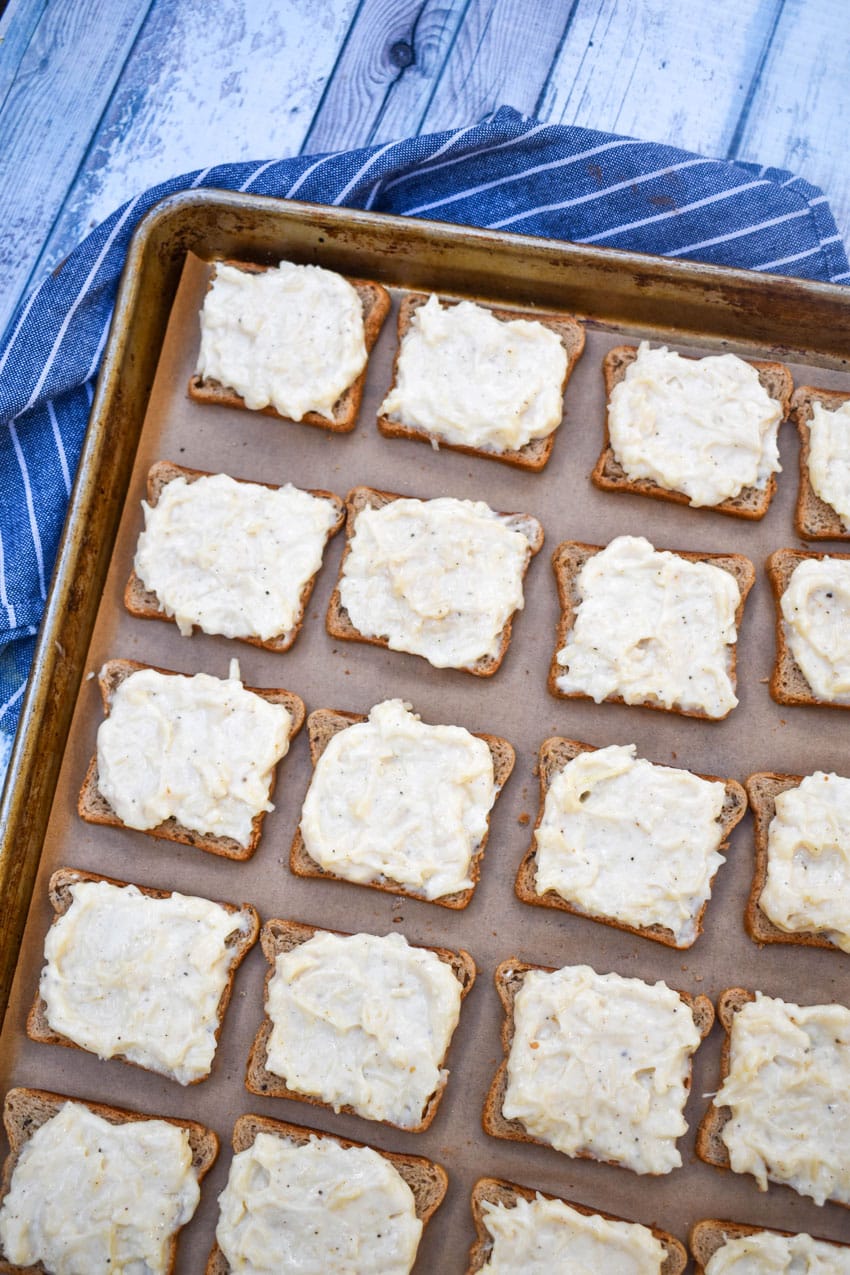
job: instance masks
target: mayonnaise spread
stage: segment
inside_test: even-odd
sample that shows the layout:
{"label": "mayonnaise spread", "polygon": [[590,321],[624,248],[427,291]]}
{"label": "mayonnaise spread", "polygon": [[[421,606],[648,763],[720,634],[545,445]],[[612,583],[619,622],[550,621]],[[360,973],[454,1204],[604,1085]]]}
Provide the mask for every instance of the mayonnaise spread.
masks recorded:
{"label": "mayonnaise spread", "polygon": [[714,1252],[705,1267],[705,1275],[850,1275],[850,1248],[815,1239],[804,1233],[787,1236],[767,1231],[760,1231],[750,1235],[727,1238],[725,1243]]}
{"label": "mayonnaise spread", "polygon": [[162,611],[174,617],[182,634],[189,637],[195,624],[205,633],[236,637],[251,636],[266,640],[289,632],[302,617],[302,590],[321,565],[324,543],[337,517],[333,503],[287,484],[275,490],[218,474],[188,482],[183,476],[166,483],[155,506],[142,502],[146,526],[139,539],[134,563],[135,571],[145,588],[156,594]]}
{"label": "mayonnaise spread", "polygon": [[119,887],[106,882],[77,882],[70,887],[72,902],[68,910],[54,921],[45,939],[45,964],[39,985],[48,1024],[55,1031],[104,1059],[118,1055],[187,1084],[209,1074],[216,1047],[219,1001],[230,974],[234,950],[226,945],[229,935],[246,930],[248,919],[206,899],[177,894],[161,899],[142,894],[134,885]]}
{"label": "mayonnaise spread", "polygon": [[587,1153],[597,1159],[611,1161],[640,1173],[664,1174],[683,1163],[675,1141],[688,1129],[683,1116],[691,1056],[701,1042],[690,1008],[662,981],[654,985],[613,973],[600,975],[587,966],[568,966],[554,972],[526,971],[515,999],[515,1030],[507,1065],[508,1083],[503,1103],[504,1117],[519,1120],[529,1133],[568,1155]]}
{"label": "mayonnaise spread", "polygon": [[234,1155],[226,1187],[219,1197],[220,1217],[215,1236],[232,1272],[242,1275],[276,1275],[291,1271],[310,1275],[407,1275],[414,1264],[423,1223],[416,1217],[414,1194],[391,1162],[369,1147],[341,1147],[334,1139],[312,1137],[300,1146],[286,1138],[260,1132],[251,1147]]}
{"label": "mayonnaise spread", "polygon": [[580,601],[564,647],[557,654],[557,662],[565,671],[555,679],[561,692],[586,694],[597,703],[610,696],[621,696],[628,705],[652,702],[721,719],[737,704],[731,674],[731,650],[737,639],[735,612],[740,603],[740,590],[734,577],[724,569],[705,562],[691,562],[670,551],[656,551],[644,537],[621,536],[588,559],[576,577]]}
{"label": "mayonnaise spread", "polygon": [[777,795],[775,803],[776,811],[768,829],[767,876],[759,901],[760,908],[777,927],[785,932],[812,931],[820,933],[844,951],[850,953],[850,779],[819,771],[802,779],[800,785]]}
{"label": "mayonnaise spread", "polygon": [[312,411],[330,419],[337,401],[367,364],[362,304],[354,287],[338,274],[314,265],[302,266],[283,261],[277,268],[254,274],[226,264],[218,264],[200,314],[201,340],[196,372],[203,380],[212,380],[236,392],[250,409],[275,408],[281,415],[296,421]]}
{"label": "mayonnaise spread", "polygon": [[459,726],[427,726],[400,700],[389,700],[372,707],[367,722],[353,724],[332,737],[318,761],[302,810],[301,830],[307,852],[322,868],[359,883],[392,881],[418,890],[431,900],[472,886],[471,859],[487,832],[488,815],[496,796],[491,752],[486,742]]}
{"label": "mayonnaise spread", "polygon": [[536,891],[539,896],[551,889],[567,901],[589,914],[609,916],[638,927],[660,925],[671,931],[677,943],[686,945],[696,937],[695,917],[710,895],[712,878],[723,860],[717,849],[724,835],[719,820],[725,800],[725,784],[704,780],[686,770],[655,765],[636,757],[636,746],[612,746],[579,754],[553,777],[546,794],[543,817],[536,831]]}
{"label": "mayonnaise spread", "polygon": [[729,1073],[713,1101],[716,1107],[729,1107],[733,1115],[720,1132],[734,1172],[753,1174],[760,1189],[766,1191],[768,1179],[789,1186],[821,1205],[827,1200],[850,1203],[850,1061],[850,1009],[836,1003],[802,1007],[757,994],[755,1001],[744,1004],[732,1019]]}
{"label": "mayonnaise spread", "polygon": [[795,568],[780,601],[786,637],[793,656],[817,699],[835,702],[850,702],[850,561],[827,557],[820,559],[802,559]]}
{"label": "mayonnaise spread", "polygon": [[379,509],[365,508],[358,514],[339,586],[341,600],[355,628],[366,637],[385,637],[391,649],[422,655],[435,667],[464,667],[498,653],[505,624],[514,612],[524,606],[522,579],[529,556],[529,537],[515,526],[516,520],[494,512],[484,503],[442,497],[425,501],[409,498],[396,499]]}
{"label": "mayonnaise spread", "polygon": [[585,1215],[558,1199],[547,1199],[538,1193],[533,1201],[520,1196],[512,1206],[484,1201],[482,1205],[483,1223],[493,1239],[492,1251],[481,1270],[489,1275],[557,1275],[561,1271],[573,1275],[660,1275],[667,1251],[649,1229],[639,1224],[605,1219],[597,1214]]}
{"label": "mayonnaise spread", "polygon": [[812,403],[812,416],[809,426],[810,435],[809,442],[808,469],[810,483],[816,494],[837,512],[845,526],[850,525],[850,399],[834,410],[828,410],[818,402]]}
{"label": "mayonnaise spread", "polygon": [[567,369],[567,354],[557,334],[539,322],[522,319],[507,321],[496,318],[489,310],[468,301],[444,308],[434,294],[414,314],[400,347],[394,384],[379,409],[379,414],[432,435],[436,443],[441,440],[487,450],[502,451],[519,449],[532,440],[550,435],[560,423],[562,415],[562,388]]}
{"label": "mayonnaise spread", "polygon": [[0,1243],[7,1260],[27,1269],[39,1262],[54,1275],[86,1275],[107,1271],[115,1275],[162,1275],[169,1270],[173,1234],[194,1215],[200,1193],[186,1130],[161,1120],[134,1121],[113,1125],[80,1104],[68,1101],[24,1143],[15,1166],[9,1191],[0,1208]]}
{"label": "mayonnaise spread", "polygon": [[344,936],[318,931],[310,940],[277,957],[268,989],[267,1011],[272,1023],[267,1052],[267,1069],[285,1080],[290,1089],[318,1097],[336,1109],[350,1105],[359,1115],[411,1128],[419,1124],[429,1098],[442,1087],[448,1072],[440,1067],[460,1015],[461,987],[450,966],[428,949],[410,947],[400,933],[379,937],[368,934]]}
{"label": "mayonnaise spread", "polygon": [[771,474],[780,471],[776,436],[782,417],[781,405],[770,397],[755,368],[732,354],[687,359],[663,346],[653,349],[642,341],[636,357],[612,391],[608,411],[608,429],[614,454],[631,480],[650,479],[665,489],[686,493],[692,506],[713,506],[739,494],[746,487],[764,488]]}
{"label": "mayonnaise spread", "polygon": [[245,689],[240,681],[238,662],[232,660],[229,679],[221,679],[202,673],[190,676],[164,674],[152,669],[137,670],[122,681],[112,695],[109,715],[99,726],[97,745],[98,789],[124,824],[134,829],[150,829],[172,816],[184,826],[200,833],[232,838],[245,847],[251,843],[253,818],[273,808],[269,794],[274,765],[287,753],[292,719],[287,709]]}

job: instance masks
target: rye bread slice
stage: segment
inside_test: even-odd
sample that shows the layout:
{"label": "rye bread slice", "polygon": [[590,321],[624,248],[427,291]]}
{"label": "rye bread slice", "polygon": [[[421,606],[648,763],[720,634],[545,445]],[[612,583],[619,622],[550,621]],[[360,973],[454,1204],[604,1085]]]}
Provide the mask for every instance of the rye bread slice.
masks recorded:
{"label": "rye bread slice", "polygon": [[[133,568],[124,591],[124,605],[133,616],[143,619],[155,619],[175,624],[175,618],[164,611],[155,592],[147,589]],[[184,478],[189,485],[202,478],[215,476],[209,472],[186,468],[164,459],[154,463],[147,476],[147,502],[152,507],[156,506],[165,487],[176,478]],[[293,626],[281,634],[265,639],[250,635],[240,636],[233,639],[271,651],[284,652],[291,647],[301,630],[307,606],[318,574],[318,570],[304,585],[301,591],[297,616]],[[345,515],[343,502],[331,492],[312,488],[308,494],[332,502],[337,517],[325,537],[325,546],[341,528]],[[280,490],[276,485],[238,479],[234,480],[250,486],[261,486],[273,491]]]}
{"label": "rye bread slice", "polygon": [[[689,1247],[695,1263],[695,1275],[705,1275],[705,1268],[715,1253],[729,1241],[753,1235],[768,1234],[791,1237],[799,1233],[716,1219],[705,1219],[696,1222],[691,1228],[689,1236]],[[848,1248],[850,1245],[834,1240],[819,1241],[830,1244],[837,1248]]]}
{"label": "rye bread slice", "polygon": [[[572,1200],[542,1192],[502,1179],[486,1177],[478,1180],[473,1187],[471,1197],[472,1213],[477,1235],[476,1240],[471,1249],[466,1275],[474,1275],[482,1269],[490,1257],[493,1247],[493,1238],[486,1226],[482,1206],[485,1202],[509,1208],[514,1207],[520,1198],[532,1201],[539,1195],[548,1200],[558,1200],[586,1217],[598,1216],[608,1221],[630,1221],[599,1209],[594,1209]],[[660,1275],[681,1275],[687,1264],[687,1253],[681,1242],[670,1234],[653,1226],[647,1227],[667,1252],[660,1269]]]}
{"label": "rye bread slice", "polygon": [[[551,1147],[551,1144],[527,1132],[520,1119],[508,1119],[503,1113],[503,1104],[508,1082],[508,1062],[515,1031],[515,999],[526,974],[532,969],[551,974],[555,968],[526,963],[512,958],[499,964],[494,975],[496,989],[503,1006],[505,1017],[500,1031],[504,1055],[488,1092],[482,1116],[483,1130],[493,1137]],[[691,1010],[698,1033],[702,1040],[707,1036],[714,1022],[714,1008],[709,998],[702,995],[694,997],[678,989],[673,989]],[[598,1160],[590,1152],[578,1152],[569,1158]],[[685,1088],[690,1089],[691,1074],[685,1079]],[[615,1164],[614,1160],[602,1162]]]}
{"label": "rye bread slice", "polygon": [[[544,741],[539,750],[538,771],[540,790],[540,803],[530,846],[520,865],[515,884],[515,892],[520,900],[531,905],[557,909],[644,937],[680,950],[690,948],[702,933],[704,915],[709,899],[703,903],[695,916],[695,935],[690,941],[678,942],[671,930],[657,923],[646,926],[635,926],[607,914],[592,913],[564,899],[552,888],[541,895],[536,891],[537,849],[536,833],[542,821],[547,793],[555,777],[576,757],[583,753],[597,751],[595,746],[555,736]],[[743,787],[735,780],[700,774],[699,778],[724,784],[726,791],[720,818],[723,834],[718,850],[723,853],[728,850],[730,834],[746,812],[747,798]],[[712,887],[716,873],[709,882]]]}
{"label": "rye bread slice", "polygon": [[[248,1061],[245,1085],[250,1092],[261,1097],[287,1098],[331,1110],[333,1106],[319,1098],[290,1089],[283,1078],[271,1072],[267,1067],[268,1043],[273,1027],[267,1011],[252,1045]],[[271,919],[262,926],[260,943],[269,965],[264,984],[264,1005],[267,1005],[269,985],[274,974],[277,954],[288,952],[312,938],[317,933],[343,933],[293,921]],[[473,985],[477,971],[472,957],[464,950],[453,951],[435,946],[425,949],[433,952],[450,967],[461,986],[461,1000],[465,999]],[[430,1126],[436,1114],[446,1082],[446,1077],[428,1100],[417,1126],[402,1126],[390,1121],[374,1121],[412,1133],[422,1132]],[[338,1109],[347,1114],[360,1115],[351,1105],[343,1105]],[[361,1119],[372,1119],[361,1115]]]}
{"label": "rye bread slice", "polygon": [[[368,358],[363,370],[339,398],[333,408],[331,419],[315,411],[306,412],[299,423],[311,425],[336,433],[350,432],[355,427],[364,388],[368,364]],[[364,337],[367,354],[371,353],[391,305],[389,292],[379,283],[347,277],[347,281],[355,288],[361,302],[364,322]],[[260,414],[293,423],[271,406],[260,409],[248,409],[241,395],[213,379],[205,380],[193,373],[188,386],[188,396],[196,402],[254,411],[258,410]],[[274,268],[270,265],[225,260],[219,264],[229,265],[250,274],[258,274]],[[214,277],[214,272],[209,284],[211,288]]]}
{"label": "rye bread slice", "polygon": [[[578,576],[587,561],[606,546],[567,541],[558,545],[553,552],[552,561],[558,592],[561,612],[556,629],[556,642],[549,673],[548,688],[553,697],[568,699],[591,699],[585,692],[564,692],[557,687],[557,679],[563,671],[557,660],[558,652],[565,646],[568,633],[573,627],[581,598],[578,583]],[[755,569],[751,561],[743,555],[669,551],[686,561],[707,563],[726,570],[735,580],[740,590],[740,600],[735,615],[736,633],[740,628],[746,599],[755,581]],[[710,721],[723,720],[708,715],[705,711],[666,706],[651,700],[646,700],[635,706]],[[736,685],[737,642],[729,647],[729,673],[733,689]],[[624,704],[624,697],[615,694],[607,696],[602,702]]]}
{"label": "rye bread slice", "polygon": [[[147,835],[192,846],[216,855],[236,860],[245,860],[253,856],[260,839],[265,812],[261,812],[254,818],[251,841],[248,846],[242,846],[233,838],[196,832],[183,826],[173,816],[156,827],[143,830]],[[126,827],[99,790],[96,752],[89,764],[78,800],[78,814],[87,822],[117,827]],[[112,698],[118,686],[131,674],[142,669],[155,667],[130,660],[113,659],[106,662],[99,673],[98,680],[106,717],[110,713]],[[303,725],[306,709],[300,697],[288,690],[247,687],[244,688],[272,703],[283,705],[291,715],[290,743]],[[276,767],[272,772],[269,790],[270,799],[275,790]],[[170,676],[186,676],[170,670],[155,668],[157,672]]]}
{"label": "rye bread slice", "polygon": [[[375,1147],[369,1147],[393,1166],[411,1190],[414,1198],[416,1215],[425,1227],[443,1201],[448,1185],[448,1176],[440,1165],[421,1156],[391,1152]],[[264,1133],[284,1139],[298,1146],[304,1146],[312,1137],[333,1142],[345,1149],[365,1147],[369,1145],[310,1128],[251,1114],[238,1118],[234,1126],[232,1141],[234,1153],[239,1153],[251,1147],[259,1134]],[[229,1275],[232,1269],[216,1241],[211,1251],[204,1275]]]}
{"label": "rye bread slice", "polygon": [[[603,490],[634,493],[677,504],[690,506],[690,496],[680,491],[667,489],[649,478],[630,479],[615,455],[610,439],[606,409],[606,418],[603,450],[591,475],[593,483]],[[764,487],[750,486],[743,488],[737,496],[730,497],[715,505],[701,507],[727,515],[752,520],[763,519],[775,492],[777,478],[771,473]],[[791,372],[784,363],[746,360],[758,373],[760,382],[772,399],[780,403],[783,421],[789,415],[793,385]],[[609,351],[603,361],[606,403],[610,403],[612,391],[624,378],[628,367],[637,359],[638,347],[624,344]]]}
{"label": "rye bread slice", "polygon": [[800,474],[794,524],[798,535],[805,540],[850,540],[850,530],[834,507],[819,497],[812,486],[809,473],[810,440],[810,423],[813,417],[814,404],[818,403],[827,411],[834,412],[850,399],[850,393],[820,389],[810,386],[801,386],[794,393],[792,400],[792,417],[800,436]]}
{"label": "rye bread slice", "polygon": [[787,638],[785,622],[781,610],[781,599],[789,584],[794,571],[799,564],[806,559],[821,560],[827,557],[843,561],[850,561],[850,554],[796,551],[792,549],[780,549],[771,554],[767,560],[766,567],[773,594],[776,612],[776,659],[769,683],[770,694],[776,702],[785,705],[804,705],[846,710],[850,708],[850,697],[844,702],[824,700],[816,696],[793,654]]}
{"label": "rye bread slice", "polygon": [[[326,628],[330,636],[337,639],[361,642],[389,649],[388,638],[366,636],[355,628],[346,609],[341,602],[339,584],[345,574],[345,566],[359,513],[366,508],[379,509],[395,500],[408,498],[396,493],[390,493],[363,486],[351,489],[346,497],[346,543],[341,560],[338,580],[331,596],[326,619]],[[460,670],[481,677],[490,677],[498,670],[506,654],[510,639],[514,615],[510,615],[502,630],[499,650],[494,656],[483,656],[470,665],[462,666]],[[526,570],[531,559],[542,548],[544,533],[541,524],[531,515],[518,513],[509,515],[511,528],[525,533],[529,541]]]}
{"label": "rye bread slice", "polygon": [[[549,435],[529,441],[519,449],[500,450],[447,441],[442,436],[381,414],[377,419],[378,430],[386,437],[412,439],[428,443],[436,447],[494,460],[519,468],[534,471],[541,471],[549,460],[560,425],[556,425]],[[584,327],[579,321],[566,315],[538,314],[492,307],[486,307],[494,317],[502,321],[522,320],[537,322],[556,334],[567,355],[567,366],[561,386],[562,398],[585,344]],[[398,342],[392,370],[391,390],[397,382],[400,353],[415,312],[429,301],[429,294],[410,293],[401,301],[398,318]],[[450,307],[460,303],[440,298],[441,305]]]}
{"label": "rye bread slice", "polygon": [[[488,814],[486,833],[474,852],[470,865],[470,873],[473,883],[470,887],[430,900],[423,891],[408,887],[387,878],[369,882],[352,882],[336,873],[321,867],[309,854],[306,848],[299,824],[296,828],[290,851],[290,869],[297,876],[340,881],[346,884],[355,884],[401,896],[418,899],[451,909],[462,909],[468,906],[479,878],[482,858],[488,841],[490,818]],[[330,709],[319,709],[308,715],[307,730],[312,764],[314,769],[331,739],[341,731],[352,725],[368,720],[366,715]],[[491,752],[496,790],[496,798],[512,772],[515,762],[515,751],[508,741],[500,737],[487,734],[477,734],[487,745]]]}
{"label": "rye bread slice", "polygon": [[[4,1105],[3,1120],[10,1149],[4,1165],[0,1202],[10,1190],[13,1173],[23,1146],[41,1126],[55,1116],[66,1102],[71,1101],[87,1107],[94,1114],[114,1125],[153,1120],[160,1120],[186,1130],[192,1155],[192,1166],[200,1183],[212,1166],[218,1154],[219,1140],[215,1132],[198,1123],[184,1119],[133,1112],[94,1102],[41,1090],[21,1087],[12,1089],[7,1093]],[[42,1263],[23,1268],[0,1259],[0,1275],[16,1272],[46,1272]],[[179,1231],[172,1237],[167,1272],[174,1272]]]}
{"label": "rye bread slice", "polygon": [[[222,991],[217,1008],[217,1023],[214,1035],[217,1047],[238,966],[257,941],[259,930],[259,919],[255,908],[249,904],[238,905],[221,901],[219,905],[232,915],[249,923],[243,932],[236,930],[226,939],[226,945],[233,953],[227,981]],[[55,914],[53,924],[70,909],[73,901],[71,887],[78,882],[102,882],[119,887],[126,887],[129,883],[101,875],[68,868],[60,868],[52,874],[48,885],[49,898]],[[47,1007],[37,987],[34,1001],[26,1020],[26,1033],[31,1040],[42,1043],[59,1045],[86,1052],[91,1051],[52,1029],[47,1016]],[[143,887],[136,887],[144,895],[153,899],[171,898],[172,892]],[[114,1054],[111,1058],[150,1071],[155,1070],[127,1058],[122,1054]],[[208,1077],[202,1076],[188,1083],[192,1085],[200,1083]],[[168,1071],[158,1071],[160,1075],[171,1076]]]}

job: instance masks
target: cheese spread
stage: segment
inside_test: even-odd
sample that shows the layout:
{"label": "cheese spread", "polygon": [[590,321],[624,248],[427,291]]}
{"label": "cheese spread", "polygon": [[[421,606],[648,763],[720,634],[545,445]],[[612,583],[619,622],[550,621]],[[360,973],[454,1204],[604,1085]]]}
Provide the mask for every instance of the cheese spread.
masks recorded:
{"label": "cheese spread", "polygon": [[596,1159],[610,1161],[641,1173],[664,1174],[683,1163],[675,1142],[688,1128],[683,1116],[691,1057],[701,1041],[690,1008],[662,981],[654,985],[612,973],[601,976],[587,966],[568,966],[554,972],[526,971],[515,999],[515,1029],[507,1066],[508,1082],[502,1110],[506,1119],[518,1119],[529,1133],[568,1155],[588,1154]]}
{"label": "cheese spread", "polygon": [[278,1275],[286,1270],[308,1275],[407,1275],[414,1263],[423,1223],[416,1217],[414,1194],[391,1162],[369,1147],[341,1147],[334,1139],[312,1137],[300,1146],[286,1138],[260,1132],[251,1147],[234,1155],[226,1187],[219,1197],[220,1217],[215,1236],[231,1271],[247,1275]]}
{"label": "cheese spread", "polygon": [[510,524],[510,518],[496,513],[484,503],[442,497],[425,501],[409,498],[395,499],[379,509],[365,508],[358,514],[339,586],[340,597],[354,627],[364,636],[386,638],[391,649],[422,655],[435,667],[465,667],[499,652],[504,626],[515,611],[524,607],[522,580],[530,551],[528,536]]}
{"label": "cheese spread", "polygon": [[142,502],[146,524],[138,543],[133,567],[145,588],[156,594],[161,610],[174,617],[182,634],[189,637],[195,624],[205,633],[265,640],[290,632],[302,617],[302,590],[320,567],[326,539],[337,518],[334,503],[289,485],[272,489],[217,474],[190,482],[179,476],[166,484],[155,507]]}
{"label": "cheese spread", "polygon": [[710,718],[723,718],[737,703],[731,675],[731,651],[737,639],[736,612],[741,600],[739,586],[730,572],[709,563],[689,561],[670,551],[656,551],[644,537],[620,536],[587,561],[578,573],[576,584],[580,600],[564,647],[557,654],[557,664],[565,670],[555,680],[561,692],[586,694],[597,703],[611,696],[621,696],[627,704],[654,702],[664,707],[705,713]]}
{"label": "cheese spread", "polygon": [[817,402],[812,404],[812,417],[808,427],[810,432],[808,464],[809,481],[816,494],[837,512],[845,526],[850,525],[850,399],[831,412]]}
{"label": "cheese spread", "polygon": [[751,486],[764,489],[771,474],[780,471],[776,437],[782,418],[781,404],[770,398],[754,367],[731,354],[691,359],[662,347],[652,349],[643,341],[637,355],[611,393],[608,412],[608,429],[613,452],[631,480],[651,479],[661,487],[688,495],[691,506],[715,506]]}
{"label": "cheese spread", "polygon": [[725,784],[701,779],[689,771],[656,765],[637,758],[635,745],[613,746],[579,754],[554,776],[547,791],[541,823],[536,831],[536,891],[539,896],[550,890],[589,914],[609,916],[636,927],[659,925],[671,931],[678,944],[687,944],[696,938],[696,915],[710,895],[712,878],[723,860],[717,849],[724,835],[719,820],[725,800]]}
{"label": "cheese spread", "polygon": [[270,406],[287,418],[297,421],[311,411],[331,420],[335,403],[361,373],[367,362],[362,303],[354,287],[338,274],[313,265],[302,266],[283,261],[277,268],[254,274],[219,262],[201,311],[201,342],[196,371],[203,380],[212,380],[237,393],[249,408],[257,410]]}
{"label": "cheese spread", "polygon": [[560,1200],[545,1198],[538,1193],[533,1201],[519,1196],[513,1206],[483,1201],[482,1210],[485,1227],[493,1238],[492,1250],[481,1270],[489,1275],[547,1275],[567,1271],[575,1275],[660,1275],[667,1251],[647,1228],[639,1224],[605,1219],[597,1214],[585,1215]]}
{"label": "cheese spread", "polygon": [[828,1199],[850,1204],[850,1042],[850,1009],[836,1003],[802,1007],[757,994],[754,1002],[746,1003],[733,1017],[728,1075],[713,1101],[716,1107],[730,1107],[732,1114],[720,1133],[735,1172],[753,1174],[760,1190],[766,1190],[768,1180],[785,1184],[821,1205]]}
{"label": "cheese spread", "polygon": [[759,900],[759,907],[778,928],[788,933],[811,931],[821,933],[843,951],[850,952],[850,779],[830,773],[817,772],[804,778],[798,786],[776,795],[776,813],[769,826],[766,882]]}
{"label": "cheese spread", "polygon": [[362,883],[391,881],[421,891],[429,900],[472,887],[471,859],[486,834],[488,815],[496,796],[491,751],[486,743],[459,726],[427,726],[400,700],[389,700],[373,707],[366,722],[353,724],[332,737],[319,760],[302,809],[301,830],[307,852],[321,867],[348,880]]}
{"label": "cheese spread", "polygon": [[786,638],[792,654],[817,699],[833,702],[850,702],[850,560],[826,557],[822,559],[803,559],[795,568],[780,601]]}
{"label": "cheese spread", "polygon": [[344,936],[318,931],[310,940],[277,957],[268,989],[267,1009],[272,1025],[267,1051],[267,1070],[285,1079],[288,1088],[319,1098],[337,1110],[348,1105],[365,1118],[388,1121],[403,1127],[417,1127],[430,1097],[442,1087],[449,1072],[440,1067],[459,1017],[462,987],[450,967],[428,949],[410,947],[400,933],[379,937],[368,934]]}
{"label": "cheese spread", "polygon": [[288,752],[292,717],[284,706],[271,703],[242,687],[237,661],[232,661],[228,680],[201,673],[191,677],[142,669],[127,676],[113,692],[109,714],[99,727],[97,742],[98,789],[125,825],[142,830],[155,827],[170,817],[198,833],[232,838],[245,848],[251,843],[253,821],[259,813],[273,810],[269,794],[274,765]]}
{"label": "cheese spread", "polygon": [[562,388],[567,369],[567,354],[561,341],[553,331],[537,321],[497,319],[490,311],[469,301],[443,308],[435,294],[414,313],[400,347],[394,383],[380,408],[378,414],[433,435],[433,439],[498,452],[518,449],[534,439],[549,436],[560,423],[562,415]]}
{"label": "cheese spread", "polygon": [[750,1235],[729,1238],[711,1257],[705,1267],[705,1275],[850,1275],[850,1248],[815,1239],[804,1233],[788,1236],[762,1230]]}
{"label": "cheese spread", "polygon": [[69,1101],[28,1139],[19,1153],[8,1192],[0,1208],[0,1243],[8,1261],[27,1269],[38,1263],[55,1275],[85,1275],[108,1271],[116,1275],[164,1275],[170,1268],[171,1241],[177,1230],[194,1215],[200,1193],[186,1130],[161,1120],[128,1121],[114,1126],[82,1105]]}
{"label": "cheese spread", "polygon": [[226,939],[250,925],[246,917],[205,899],[177,894],[161,899],[142,894],[136,886],[118,887],[106,882],[77,882],[70,887],[72,906],[52,924],[45,941],[45,964],[39,985],[48,1024],[55,1031],[104,1059],[118,1055],[187,1084],[208,1075],[216,1047],[219,1001],[228,979],[234,954]]}

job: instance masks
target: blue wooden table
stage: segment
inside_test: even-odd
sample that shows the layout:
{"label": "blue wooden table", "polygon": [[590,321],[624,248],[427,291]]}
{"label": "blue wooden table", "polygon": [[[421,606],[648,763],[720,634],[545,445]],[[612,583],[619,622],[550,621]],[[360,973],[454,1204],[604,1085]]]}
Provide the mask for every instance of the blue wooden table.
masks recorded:
{"label": "blue wooden table", "polygon": [[789,168],[824,187],[846,242],[850,239],[850,92],[850,0],[430,0],[9,0],[0,23],[0,262],[5,283],[0,300],[0,332],[20,297],[94,225],[127,198],[162,179],[223,160],[259,159],[351,147],[471,123],[505,102],[547,121],[574,123],[670,143],[704,153]]}

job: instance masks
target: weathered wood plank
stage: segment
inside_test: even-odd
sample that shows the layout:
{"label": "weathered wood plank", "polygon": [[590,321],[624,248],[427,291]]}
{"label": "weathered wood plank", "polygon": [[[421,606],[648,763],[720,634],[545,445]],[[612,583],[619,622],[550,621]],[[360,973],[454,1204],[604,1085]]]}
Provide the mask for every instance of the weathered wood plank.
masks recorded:
{"label": "weathered wood plank", "polygon": [[41,19],[48,0],[11,0],[0,17],[0,109],[18,73],[19,67],[33,35]]}

